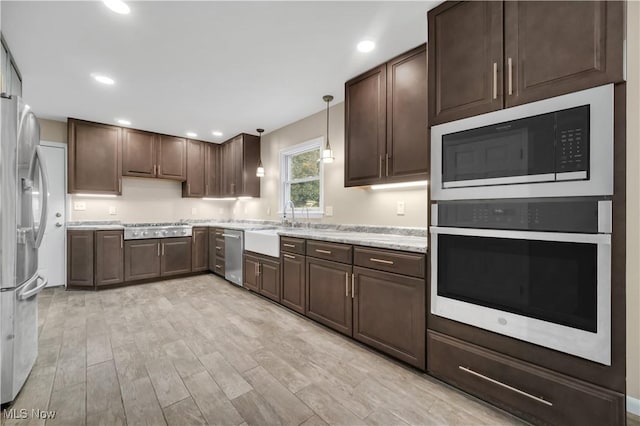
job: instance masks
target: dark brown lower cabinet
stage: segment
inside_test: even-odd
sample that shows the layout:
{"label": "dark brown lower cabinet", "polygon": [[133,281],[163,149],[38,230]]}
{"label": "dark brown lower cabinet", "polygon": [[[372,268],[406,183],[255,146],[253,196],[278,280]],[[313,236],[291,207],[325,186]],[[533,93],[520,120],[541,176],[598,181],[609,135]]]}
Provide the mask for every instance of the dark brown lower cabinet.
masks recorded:
{"label": "dark brown lower cabinet", "polygon": [[306,300],[305,293],[306,274],[305,273],[305,255],[283,252],[281,255],[281,271],[282,275],[281,298],[281,303],[287,307],[302,314],[305,313]]}
{"label": "dark brown lower cabinet", "polygon": [[192,230],[192,272],[206,271],[208,269],[209,257],[208,251],[209,243],[208,228],[204,227],[194,227]]}
{"label": "dark brown lower cabinet", "polygon": [[96,287],[119,284],[124,281],[124,251],[123,230],[114,230],[112,231],[95,231],[95,275],[94,279]]}
{"label": "dark brown lower cabinet", "polygon": [[67,234],[67,287],[72,288],[89,288],[94,286],[94,231],[76,230],[69,230]]}
{"label": "dark brown lower cabinet", "polygon": [[209,228],[209,245],[208,249],[209,253],[208,255],[209,259],[209,270],[214,273],[223,277],[225,274],[224,264],[225,265],[224,259],[225,249],[223,233],[225,232],[220,228]]}
{"label": "dark brown lower cabinet", "polygon": [[306,286],[307,316],[335,330],[348,335],[352,336],[352,299],[350,293],[352,268],[352,264],[345,264],[326,260],[307,257],[306,262]]}
{"label": "dark brown lower cabinet", "polygon": [[624,425],[626,417],[624,395],[506,356],[442,334],[429,331],[427,339],[428,347],[428,370],[430,374],[536,424],[581,425]]}
{"label": "dark brown lower cabinet", "polygon": [[278,259],[267,256],[251,253],[246,253],[243,257],[244,281],[244,286],[248,289],[261,294],[275,301],[280,302],[280,264]]}
{"label": "dark brown lower cabinet", "polygon": [[352,292],[353,300],[353,337],[358,340],[421,369],[425,369],[425,330],[426,326],[425,305],[425,280],[366,268],[354,267],[353,271],[354,285]]}
{"label": "dark brown lower cabinet", "polygon": [[168,238],[160,240],[161,248],[160,276],[167,276],[183,274],[191,272],[192,264],[192,258],[191,237],[185,237],[183,238]]}
{"label": "dark brown lower cabinet", "polygon": [[124,246],[124,265],[125,281],[133,281],[158,277],[160,276],[160,261],[161,255],[160,250],[160,240],[156,239],[148,240],[135,240],[125,241]]}

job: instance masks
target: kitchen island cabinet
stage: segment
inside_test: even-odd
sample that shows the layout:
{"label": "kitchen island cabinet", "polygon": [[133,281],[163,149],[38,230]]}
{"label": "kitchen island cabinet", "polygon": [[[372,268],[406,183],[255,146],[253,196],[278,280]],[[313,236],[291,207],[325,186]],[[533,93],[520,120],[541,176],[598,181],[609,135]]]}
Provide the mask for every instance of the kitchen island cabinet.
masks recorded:
{"label": "kitchen island cabinet", "polygon": [[124,280],[124,243],[122,230],[111,230],[107,231],[95,231],[95,286],[97,287],[121,284]]}

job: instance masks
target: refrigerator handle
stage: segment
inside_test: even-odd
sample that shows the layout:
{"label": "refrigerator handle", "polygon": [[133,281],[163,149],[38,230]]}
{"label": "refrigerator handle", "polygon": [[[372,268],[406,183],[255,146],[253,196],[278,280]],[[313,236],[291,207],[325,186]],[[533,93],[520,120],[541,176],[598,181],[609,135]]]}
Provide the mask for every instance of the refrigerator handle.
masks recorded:
{"label": "refrigerator handle", "polygon": [[[21,292],[17,294],[18,299],[22,301],[30,298],[38,294],[41,290],[45,288],[48,282],[48,280],[43,277],[38,273],[24,288]],[[28,290],[26,290],[33,281],[38,285]],[[37,282],[40,281],[40,283]]]}
{"label": "refrigerator handle", "polygon": [[[36,158],[42,178],[42,187],[40,190],[42,197],[42,205],[40,217],[40,224],[37,235],[35,238],[35,247],[39,248],[45,232],[47,223],[46,223],[48,211],[48,176],[40,145],[35,148],[34,161],[34,165]],[[32,171],[31,176],[33,176],[33,169]]]}

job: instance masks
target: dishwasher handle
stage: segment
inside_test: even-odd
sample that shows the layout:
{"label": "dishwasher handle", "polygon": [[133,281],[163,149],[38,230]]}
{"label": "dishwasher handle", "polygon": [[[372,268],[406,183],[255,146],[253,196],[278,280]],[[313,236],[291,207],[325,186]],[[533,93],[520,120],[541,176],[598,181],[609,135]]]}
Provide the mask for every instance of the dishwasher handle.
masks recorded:
{"label": "dishwasher handle", "polygon": [[236,239],[240,239],[241,237],[239,235],[229,234],[223,233],[222,235],[223,237],[227,237]]}

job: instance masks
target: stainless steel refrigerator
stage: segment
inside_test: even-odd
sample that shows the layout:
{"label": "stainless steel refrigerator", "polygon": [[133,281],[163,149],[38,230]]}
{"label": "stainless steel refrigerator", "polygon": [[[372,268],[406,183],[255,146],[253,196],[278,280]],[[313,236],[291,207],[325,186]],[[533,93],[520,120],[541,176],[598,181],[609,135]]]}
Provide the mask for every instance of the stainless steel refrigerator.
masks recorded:
{"label": "stainless steel refrigerator", "polygon": [[47,176],[40,148],[40,130],[37,118],[27,105],[18,97],[1,94],[0,151],[0,300],[1,358],[0,383],[1,400],[3,404],[13,400],[24,384],[36,360],[38,344],[37,294],[46,286],[46,279],[37,273],[38,261],[38,249],[45,230],[47,207]]}

